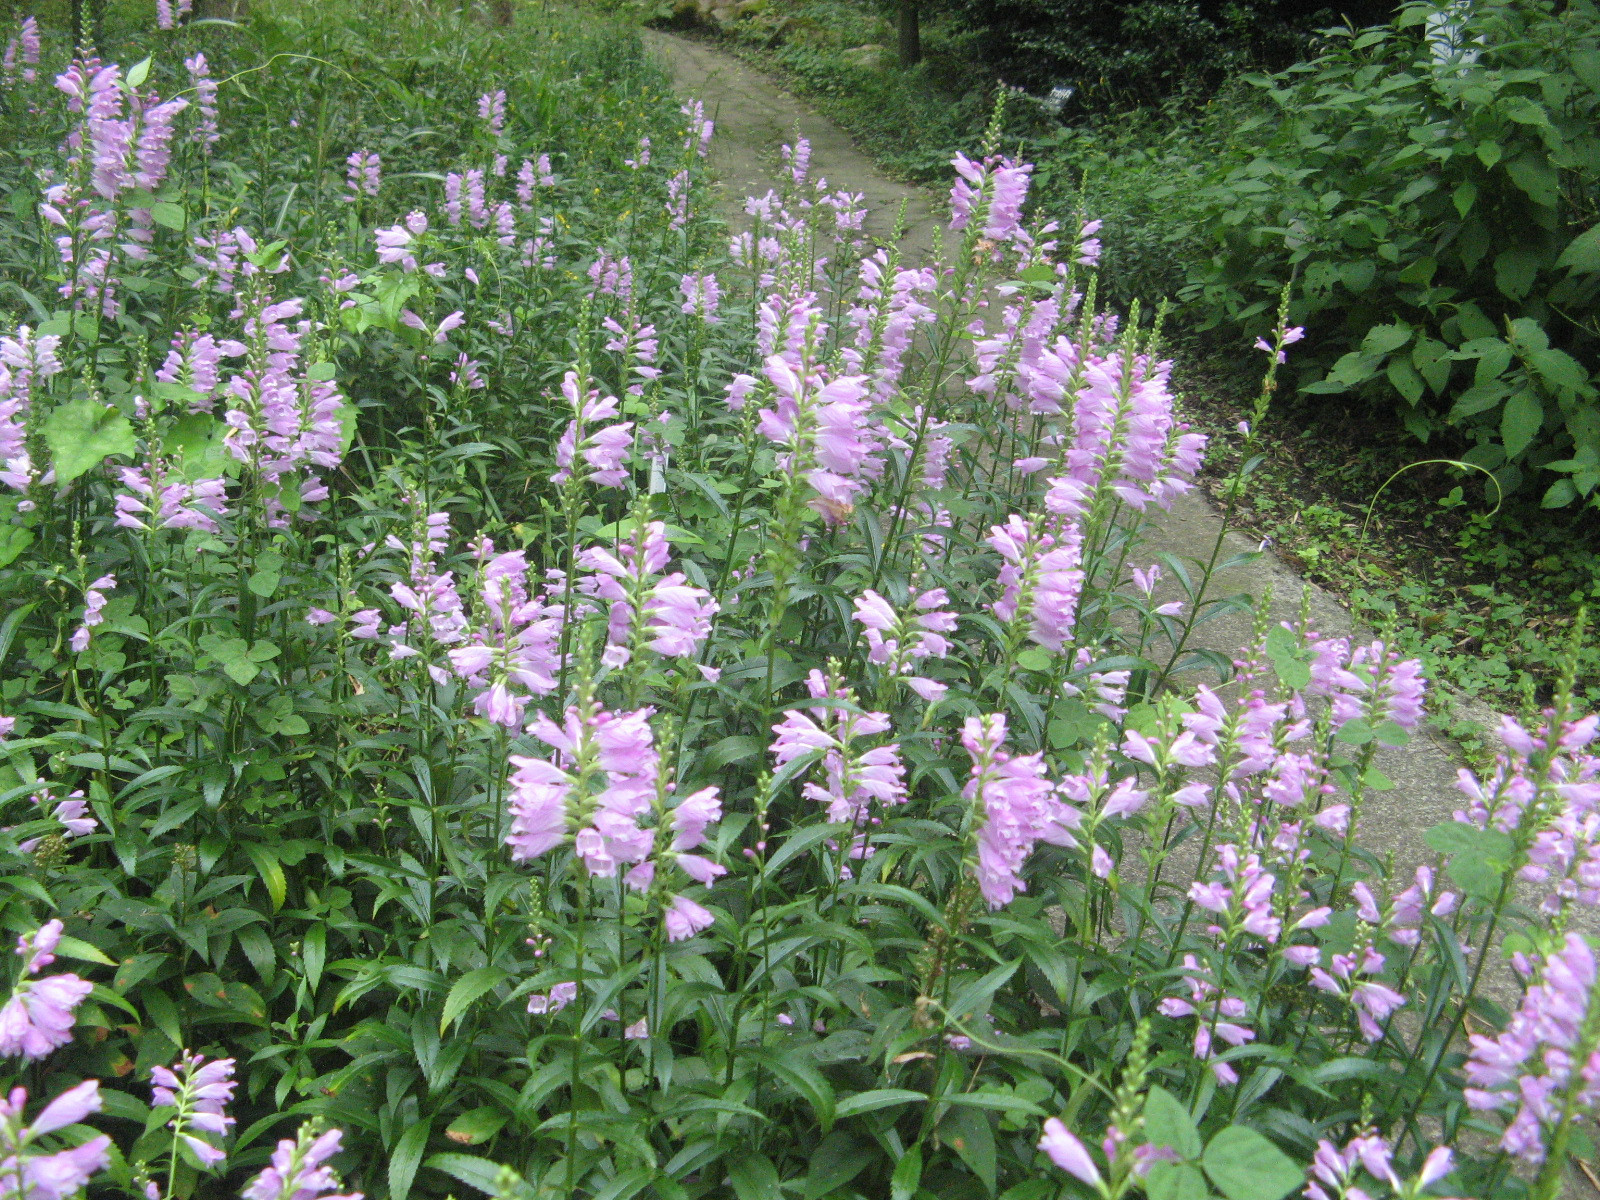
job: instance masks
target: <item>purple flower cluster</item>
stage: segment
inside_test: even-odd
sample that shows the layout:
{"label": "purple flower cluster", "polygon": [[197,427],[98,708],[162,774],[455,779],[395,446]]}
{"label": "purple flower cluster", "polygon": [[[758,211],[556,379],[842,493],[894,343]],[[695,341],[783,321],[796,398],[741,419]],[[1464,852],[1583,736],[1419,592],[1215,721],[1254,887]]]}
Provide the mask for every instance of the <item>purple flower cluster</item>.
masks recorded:
{"label": "purple flower cluster", "polygon": [[[61,826],[63,838],[72,839],[88,835],[98,828],[98,821],[89,814],[89,805],[81,788],[69,794],[67,798],[55,803],[48,816]],[[51,803],[52,797],[49,790],[45,789],[35,793],[30,798],[32,803],[42,810]],[[20,841],[17,848],[23,854],[31,854],[43,840],[41,836]]]}
{"label": "purple flower cluster", "polygon": [[1454,1167],[1452,1151],[1446,1147],[1437,1147],[1428,1154],[1416,1178],[1407,1184],[1398,1177],[1392,1163],[1393,1147],[1373,1129],[1365,1129],[1352,1136],[1342,1149],[1325,1139],[1318,1142],[1303,1195],[1309,1200],[1378,1200],[1371,1182],[1387,1189],[1394,1196],[1415,1197],[1450,1174]]}
{"label": "purple flower cluster", "polygon": [[73,653],[83,653],[90,645],[93,630],[104,622],[104,609],[108,601],[107,593],[115,589],[118,583],[114,575],[105,575],[91,582],[85,591],[85,607],[80,625],[73,635],[69,645]]}
{"label": "purple flower cluster", "polygon": [[[483,561],[479,589],[481,620],[468,629],[447,576],[424,576],[420,590],[414,586],[400,602],[426,621],[435,644],[451,646],[447,655],[455,673],[480,690],[472,702],[477,714],[508,729],[521,726],[529,699],[555,691],[559,669],[559,642],[563,609],[558,600],[537,586],[522,550],[493,555],[493,544],[484,538],[479,544]],[[414,596],[415,607],[405,603]]]}
{"label": "purple flower cluster", "polygon": [[91,1078],[65,1091],[45,1106],[31,1123],[25,1122],[26,1090],[16,1086],[0,1103],[0,1194],[23,1200],[68,1200],[80,1194],[92,1177],[110,1164],[110,1137],[98,1135],[78,1145],[52,1153],[40,1153],[32,1146],[38,1139],[77,1124],[103,1107],[98,1081]]}
{"label": "purple flower cluster", "polygon": [[216,518],[227,515],[226,482],[223,478],[201,479],[191,483],[157,474],[161,467],[157,464],[151,471],[135,467],[119,468],[119,476],[126,491],[116,496],[116,527],[144,530],[153,528],[195,530],[211,533],[220,532]]}
{"label": "purple flower cluster", "polygon": [[680,290],[685,299],[680,310],[687,315],[695,316],[711,324],[719,323],[717,312],[722,296],[722,290],[715,275],[709,272],[684,274],[680,282]]}
{"label": "purple flower cluster", "polygon": [[1464,1094],[1469,1107],[1480,1112],[1516,1108],[1500,1139],[1505,1150],[1526,1162],[1539,1163],[1558,1128],[1566,1121],[1600,1105],[1600,992],[1597,988],[1595,953],[1581,934],[1567,933],[1561,945],[1543,958],[1536,983],[1529,987],[1504,1031],[1496,1037],[1475,1034],[1470,1037],[1472,1051],[1464,1070],[1470,1086]]}
{"label": "purple flower cluster", "polygon": [[950,602],[947,592],[941,588],[931,589],[913,597],[908,611],[901,615],[877,592],[868,590],[854,601],[854,620],[863,626],[868,649],[868,661],[884,666],[891,677],[903,677],[908,687],[930,703],[941,699],[948,689],[944,684],[913,674],[914,665],[930,657],[943,659],[951,651],[951,642],[945,635],[955,631],[959,617],[952,611],[937,611]]}
{"label": "purple flower cluster", "polygon": [[1081,533],[1072,523],[1051,531],[1044,523],[1012,514],[1004,525],[992,526],[986,542],[999,553],[1003,561],[998,578],[1003,595],[990,606],[999,621],[1025,629],[1029,639],[1051,651],[1062,651],[1076,623],[1078,599],[1085,578],[1080,563]]}
{"label": "purple flower cluster", "polygon": [[57,356],[60,337],[55,335],[36,335],[26,326],[20,326],[12,336],[0,336],[0,481],[17,491],[25,491],[36,482],[47,483],[53,480],[53,470],[42,477],[32,460],[28,443],[29,418],[35,398],[50,378],[61,372],[62,366]]}
{"label": "purple flower cluster", "polygon": [[309,1124],[300,1129],[297,1138],[280,1140],[272,1156],[270,1165],[256,1176],[240,1193],[245,1200],[362,1200],[361,1193],[329,1196],[341,1186],[338,1176],[327,1163],[340,1149],[342,1131],[335,1129],[320,1134]]}
{"label": "purple flower cluster", "polygon": [[[1244,1000],[1224,994],[1192,953],[1184,956],[1184,977],[1189,990],[1189,998],[1167,997],[1158,1004],[1158,1012],[1170,1018],[1194,1017],[1196,1021],[1193,1049],[1196,1060],[1212,1060],[1215,1054],[1214,1038],[1220,1038],[1235,1048],[1255,1039],[1255,1032],[1239,1022],[1248,1014]],[[1230,1085],[1238,1081],[1237,1071],[1228,1062],[1212,1061],[1211,1069],[1219,1084]]]}
{"label": "purple flower cluster", "polygon": [[610,602],[606,648],[602,660],[609,666],[620,667],[629,661],[641,645],[667,658],[692,656],[711,631],[711,619],[719,607],[706,590],[690,585],[681,571],[662,575],[670,560],[665,524],[656,520],[636,528],[633,542],[618,545],[615,553],[597,547],[581,552],[577,565],[595,574],[577,583],[578,592]]}
{"label": "purple flower cluster", "polygon": [[226,1115],[225,1109],[237,1085],[232,1079],[235,1063],[233,1059],[206,1061],[203,1056],[184,1052],[172,1067],[158,1066],[152,1069],[152,1108],[171,1107],[176,1110],[168,1125],[175,1137],[183,1142],[205,1166],[214,1167],[225,1160],[226,1153],[198,1134],[202,1132],[218,1137],[226,1136],[235,1119]]}
{"label": "purple flower cluster", "polygon": [[195,96],[195,106],[199,117],[191,134],[192,141],[201,147],[203,153],[209,156],[213,147],[220,139],[217,102],[219,84],[210,76],[208,63],[203,53],[198,52],[184,61]]}
{"label": "purple flower cluster", "polygon": [[163,31],[172,31],[192,14],[193,0],[156,0],[157,28]]}
{"label": "purple flower cluster", "polygon": [[582,390],[577,371],[568,370],[563,379],[562,392],[575,415],[557,443],[556,457],[559,468],[550,481],[561,486],[575,480],[610,487],[622,487],[629,476],[623,465],[629,456],[633,440],[633,422],[603,423],[619,415],[619,400],[611,396],[602,397],[597,389]]}
{"label": "purple flower cluster", "polygon": [[[760,410],[757,425],[762,435],[785,450],[780,464],[796,475],[803,475],[815,495],[810,504],[831,524],[843,524],[848,518],[872,468],[868,429],[871,404],[864,376],[843,376],[827,381],[803,357],[798,366],[776,352],[765,360],[764,373],[773,390],[774,406]],[[809,316],[803,308],[794,314],[790,327]],[[809,319],[805,320],[806,328],[815,328]]]}
{"label": "purple flower cluster", "polygon": [[1031,164],[1017,164],[1002,156],[975,162],[958,153],[952,161],[958,178],[950,193],[951,207],[950,230],[959,231],[974,227],[983,238],[993,242],[1014,241],[1022,234],[1021,213],[1027,198],[1033,168]]}
{"label": "purple flower cluster", "polygon": [[[868,823],[877,823],[870,810],[874,800],[881,806],[903,804],[907,795],[898,742],[859,748],[856,742],[889,732],[892,723],[886,714],[833,707],[812,707],[809,715],[800,708],[789,709],[782,722],[772,727],[776,738],[770,748],[777,766],[783,766],[807,754],[821,752],[822,783],[806,782],[802,792],[807,798],[824,805],[829,822],[849,822],[852,828],[851,858],[869,857],[872,851],[861,831]],[[807,677],[807,688],[813,700],[829,698],[855,704],[854,694],[817,670]]]}
{"label": "purple flower cluster", "polygon": [[1039,840],[1062,846],[1076,846],[1072,831],[1081,821],[1077,812],[1057,797],[1055,786],[1048,780],[1042,755],[1012,755],[1004,749],[1008,725],[1003,714],[967,718],[960,738],[971,760],[971,775],[962,795],[972,804],[977,822],[975,872],[981,893],[991,908],[1000,909],[1027,887],[1021,873],[1029,855]]}
{"label": "purple flower cluster", "polygon": [[343,200],[349,203],[355,203],[363,197],[375,198],[380,195],[382,172],[381,158],[377,153],[358,151],[351,152],[346,160],[347,166],[347,190]]}
{"label": "purple flower cluster", "polygon": [[71,1041],[75,1009],[93,991],[93,985],[72,974],[59,974],[36,979],[31,977],[53,962],[63,934],[62,921],[52,920],[32,934],[19,936],[16,953],[22,960],[20,975],[6,1004],[0,1008],[0,1057],[21,1057],[27,1061],[38,1061]]}
{"label": "purple flower cluster", "polygon": [[36,18],[30,15],[22,19],[17,35],[9,39],[0,62],[0,84],[8,88],[15,87],[19,81],[24,84],[31,84],[36,80],[41,51],[41,40]]}
{"label": "purple flower cluster", "polygon": [[1313,965],[1310,975],[1312,986],[1325,993],[1348,1001],[1356,1015],[1362,1037],[1369,1042],[1377,1042],[1383,1035],[1384,1023],[1393,1012],[1408,1002],[1402,994],[1373,978],[1384,970],[1386,957],[1369,944],[1330,958],[1328,970]]}

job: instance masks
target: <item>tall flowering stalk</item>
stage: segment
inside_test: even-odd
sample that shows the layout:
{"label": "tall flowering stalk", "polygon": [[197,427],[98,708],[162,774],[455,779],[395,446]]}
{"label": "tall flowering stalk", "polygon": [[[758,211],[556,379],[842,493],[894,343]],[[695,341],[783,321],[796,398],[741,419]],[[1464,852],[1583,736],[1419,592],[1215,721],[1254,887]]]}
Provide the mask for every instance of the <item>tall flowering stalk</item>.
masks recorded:
{"label": "tall flowering stalk", "polygon": [[[0,1008],[0,1056],[21,1058],[37,1062],[71,1041],[75,1010],[93,989],[93,985],[69,973],[33,978],[53,962],[64,931],[62,921],[52,920],[31,934],[19,936],[15,953],[22,959],[18,978],[5,1005]],[[13,1116],[20,1117],[20,1103]]]}

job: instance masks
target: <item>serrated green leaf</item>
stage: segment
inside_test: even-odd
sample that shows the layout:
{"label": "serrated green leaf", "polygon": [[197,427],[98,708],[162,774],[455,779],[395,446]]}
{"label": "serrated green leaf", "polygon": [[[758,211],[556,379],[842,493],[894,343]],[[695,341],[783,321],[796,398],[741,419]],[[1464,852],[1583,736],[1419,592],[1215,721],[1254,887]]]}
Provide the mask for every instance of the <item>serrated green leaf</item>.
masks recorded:
{"label": "serrated green leaf", "polygon": [[441,1036],[475,1002],[509,977],[503,969],[492,966],[483,966],[470,971],[452,985],[443,1005],[439,1026]]}
{"label": "serrated green leaf", "polygon": [[499,1182],[503,1168],[490,1160],[457,1153],[445,1152],[431,1155],[423,1165],[430,1169],[440,1171],[465,1184],[492,1196],[500,1193]]}
{"label": "serrated green leaf", "polygon": [[406,1129],[391,1152],[388,1169],[390,1200],[406,1200],[413,1184],[431,1133],[432,1121],[430,1117],[418,1121]]}

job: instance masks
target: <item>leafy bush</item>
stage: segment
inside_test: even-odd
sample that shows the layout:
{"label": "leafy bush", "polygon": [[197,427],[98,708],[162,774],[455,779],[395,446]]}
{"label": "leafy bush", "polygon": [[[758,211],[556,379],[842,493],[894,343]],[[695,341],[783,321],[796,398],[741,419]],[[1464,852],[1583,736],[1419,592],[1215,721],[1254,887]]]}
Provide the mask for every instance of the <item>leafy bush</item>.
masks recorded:
{"label": "leafy bush", "polygon": [[1064,84],[1076,89],[1075,108],[1092,112],[1137,107],[1178,95],[1198,100],[1228,77],[1243,70],[1284,67],[1306,52],[1315,30],[1348,19],[1363,25],[1386,17],[1389,7],[1375,0],[1330,4],[1313,0],[952,0],[955,9],[973,30],[975,49],[1009,81],[1043,91]]}
{"label": "leafy bush", "polygon": [[1600,497],[1600,410],[1596,390],[1594,302],[1600,283],[1600,230],[1596,229],[1600,147],[1594,125],[1600,106],[1600,54],[1594,6],[1519,2],[1476,5],[1452,53],[1427,33],[1431,7],[1410,5],[1393,27],[1343,34],[1328,54],[1270,79],[1255,79],[1267,106],[1236,134],[1232,152],[1212,169],[1199,160],[1183,185],[1170,184],[1157,195],[1183,196],[1189,224],[1174,236],[1193,237],[1205,254],[1183,295],[1204,326],[1265,330],[1284,279],[1296,274],[1295,320],[1307,326],[1309,342],[1298,376],[1311,394],[1353,394],[1398,407],[1407,428],[1422,441],[1442,433],[1469,443],[1464,458],[1495,473],[1505,490],[1534,486],[1550,508]]}
{"label": "leafy bush", "polygon": [[256,1170],[246,1200],[312,1200],[346,1179],[375,1196],[824,1197],[1282,1196],[1556,1195],[1568,1150],[1586,1147],[1600,1040],[1593,948],[1571,928],[1600,902],[1596,729],[1561,688],[1547,711],[1504,725],[1504,760],[1427,839],[1436,862],[1393,867],[1358,841],[1363,808],[1394,787],[1373,764],[1421,720],[1422,678],[1394,649],[1262,622],[1238,658],[1190,647],[1219,555],[1197,564],[1140,548],[1141,519],[1190,487],[1204,441],[1178,421],[1150,330],[1086,303],[1094,231],[1024,224],[1028,168],[961,157],[944,259],[915,267],[859,241],[859,198],[815,186],[795,145],[785,193],[750,200],[756,227],[733,238],[703,212],[705,115],[666,96],[630,39],[584,15],[542,14],[505,40],[423,7],[262,4],[243,33],[196,25],[136,39],[127,70],[20,37],[5,97],[14,186],[7,282],[22,319],[0,339],[3,468],[0,903],[20,961],[0,1018],[0,1057],[20,1061],[0,1121],[19,1200],[66,1200],[87,1185],[153,1200],[218,1195]]}

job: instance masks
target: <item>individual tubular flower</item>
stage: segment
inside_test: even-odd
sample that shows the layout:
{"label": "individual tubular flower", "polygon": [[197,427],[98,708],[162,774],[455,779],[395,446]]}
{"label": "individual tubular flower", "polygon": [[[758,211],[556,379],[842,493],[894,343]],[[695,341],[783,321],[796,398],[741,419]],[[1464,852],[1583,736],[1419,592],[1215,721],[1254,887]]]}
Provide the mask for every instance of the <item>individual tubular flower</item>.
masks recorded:
{"label": "individual tubular flower", "polygon": [[[1194,1056],[1201,1061],[1211,1060],[1215,1053],[1214,1036],[1236,1047],[1254,1039],[1255,1032],[1238,1022],[1247,1015],[1247,1006],[1242,999],[1224,994],[1192,953],[1184,956],[1184,977],[1189,990],[1189,998],[1167,997],[1158,1004],[1158,1011],[1171,1018],[1194,1017],[1197,1021],[1193,1045]],[[1214,1061],[1210,1066],[1219,1084],[1230,1085],[1237,1082],[1238,1074],[1228,1062]]]}
{"label": "individual tubular flower", "polygon": [[[783,721],[772,727],[776,736],[770,750],[780,768],[809,752],[821,751],[822,783],[807,782],[802,789],[807,798],[825,805],[830,822],[849,822],[855,831],[871,820],[871,804],[896,805],[905,802],[904,769],[899,756],[898,743],[861,748],[856,743],[890,731],[891,723],[887,714],[832,707],[812,707],[809,715],[799,707],[788,710]],[[807,687],[813,699],[831,698],[854,704],[854,694],[815,670],[807,677]],[[851,845],[852,857],[866,857],[871,850],[858,840]]]}
{"label": "individual tubular flower", "polygon": [[562,392],[575,415],[557,444],[556,456],[559,469],[550,480],[559,485],[578,479],[609,487],[622,487],[629,475],[623,468],[632,446],[632,421],[602,426],[598,424],[618,415],[620,402],[614,396],[601,397],[598,390],[591,389],[582,395],[577,371],[569,370],[563,378]]}
{"label": "individual tubular flower", "polygon": [[1051,651],[1061,652],[1076,622],[1078,598],[1085,578],[1080,566],[1081,535],[1076,525],[1068,525],[1057,533],[1044,530],[1039,523],[1012,514],[1004,525],[992,526],[987,541],[1005,561],[998,574],[1003,596],[990,607],[999,620],[1026,630],[1026,637]]}
{"label": "individual tubular flower", "polygon": [[184,1052],[172,1067],[158,1066],[152,1069],[152,1108],[171,1107],[176,1111],[167,1124],[175,1139],[187,1147],[205,1167],[214,1167],[225,1160],[226,1153],[198,1134],[205,1133],[218,1137],[226,1136],[235,1119],[226,1115],[225,1109],[237,1085],[232,1079],[235,1063],[233,1059],[206,1061],[203,1056]]}
{"label": "individual tubular flower", "polygon": [[77,1124],[103,1107],[97,1080],[90,1079],[62,1093],[44,1107],[30,1124],[24,1121],[24,1112],[28,1097],[26,1090],[18,1086],[0,1101],[0,1196],[23,1200],[68,1200],[80,1194],[94,1175],[109,1165],[111,1140],[102,1134],[69,1149],[43,1154],[33,1144],[39,1138]]}
{"label": "individual tubular flower", "polygon": [[342,1187],[338,1176],[327,1163],[340,1149],[342,1131],[335,1129],[319,1134],[311,1122],[301,1126],[296,1138],[280,1140],[272,1156],[270,1165],[249,1182],[241,1193],[244,1200],[362,1200],[361,1192],[334,1197],[328,1194]]}
{"label": "individual tubular flower", "polygon": [[1060,1119],[1051,1117],[1045,1121],[1038,1148],[1046,1153],[1055,1165],[1098,1191],[1105,1190],[1102,1177],[1088,1149],[1081,1140],[1069,1131]]}
{"label": "individual tubular flower", "polygon": [[1595,953],[1581,934],[1568,932],[1559,946],[1543,958],[1536,982],[1524,992],[1520,1006],[1499,1036],[1475,1034],[1469,1038],[1472,1050],[1463,1071],[1470,1086],[1463,1093],[1468,1107],[1481,1112],[1516,1109],[1500,1140],[1501,1147],[1524,1162],[1541,1163],[1564,1124],[1600,1105],[1600,991],[1597,987]]}
{"label": "individual tubular flower", "polygon": [[975,873],[981,893],[992,909],[999,909],[1027,887],[1021,871],[1038,840],[1067,847],[1078,844],[1070,831],[1078,822],[1077,813],[1055,796],[1055,788],[1047,778],[1042,754],[1013,756],[1004,750],[1007,723],[1003,714],[967,718],[960,738],[972,761],[971,776],[962,794],[973,805],[977,824]]}
{"label": "individual tubular flower", "polygon": [[32,934],[19,936],[16,952],[23,960],[20,976],[7,1003],[0,1010],[0,1056],[21,1057],[28,1061],[42,1060],[56,1049],[70,1042],[75,1009],[93,991],[93,985],[71,974],[54,975],[36,979],[30,978],[52,962],[63,933],[62,921],[52,920]]}
{"label": "individual tubular flower", "polygon": [[581,552],[577,565],[595,574],[578,583],[578,590],[610,602],[605,660],[609,666],[620,666],[629,661],[641,645],[665,657],[690,657],[710,633],[711,619],[719,607],[705,590],[688,584],[682,572],[661,575],[671,561],[664,522],[654,521],[637,526],[633,542],[617,546],[616,554],[597,547]]}

